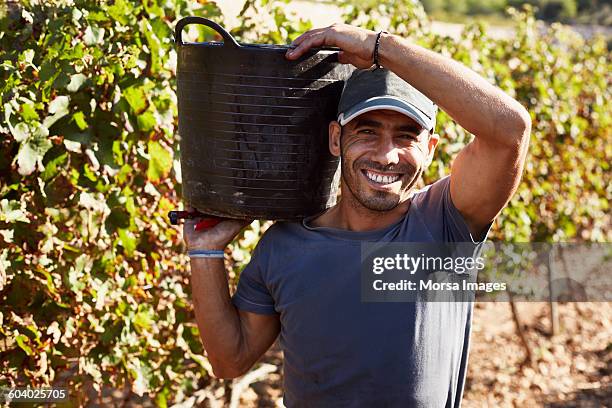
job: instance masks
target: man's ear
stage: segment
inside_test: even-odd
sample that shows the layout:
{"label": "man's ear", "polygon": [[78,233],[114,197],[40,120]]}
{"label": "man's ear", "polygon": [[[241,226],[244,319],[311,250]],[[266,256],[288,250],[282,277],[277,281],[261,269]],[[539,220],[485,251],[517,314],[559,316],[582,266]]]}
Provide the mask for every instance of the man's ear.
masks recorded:
{"label": "man's ear", "polygon": [[433,160],[433,157],[435,150],[440,138],[438,134],[434,133],[432,133],[429,138],[428,143],[428,154],[427,159],[426,166],[429,166]]}
{"label": "man's ear", "polygon": [[336,157],[339,157],[341,153],[340,141],[341,131],[342,131],[341,126],[338,121],[331,121],[329,125],[329,149],[332,155]]}

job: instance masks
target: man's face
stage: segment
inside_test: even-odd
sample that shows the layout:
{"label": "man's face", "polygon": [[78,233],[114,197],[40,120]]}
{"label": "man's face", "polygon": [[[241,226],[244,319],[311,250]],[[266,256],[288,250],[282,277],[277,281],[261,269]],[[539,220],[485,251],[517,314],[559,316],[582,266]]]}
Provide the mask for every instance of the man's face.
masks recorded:
{"label": "man's face", "polygon": [[344,185],[350,191],[343,191],[343,194],[349,193],[364,207],[376,211],[390,211],[408,198],[410,190],[415,184],[423,171],[428,165],[438,140],[438,135],[432,135],[415,121],[407,116],[390,110],[375,110],[360,115],[342,127],[336,122],[330,123],[330,149],[333,155],[341,157],[342,178]]}

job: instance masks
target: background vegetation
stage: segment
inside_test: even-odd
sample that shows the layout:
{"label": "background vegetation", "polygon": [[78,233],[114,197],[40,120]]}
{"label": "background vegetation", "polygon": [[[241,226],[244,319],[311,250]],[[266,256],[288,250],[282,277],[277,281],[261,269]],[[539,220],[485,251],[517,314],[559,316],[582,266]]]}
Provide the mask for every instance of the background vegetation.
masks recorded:
{"label": "background vegetation", "polygon": [[[180,205],[180,180],[175,83],[176,55],[172,38],[174,24],[181,16],[202,15],[223,24],[224,17],[214,2],[182,0],[29,0],[0,5],[0,386],[65,385],[85,402],[87,387],[127,386],[138,395],[147,394],[161,406],[182,400],[211,383],[211,369],[204,355],[191,309],[188,265],[177,227],[170,226],[164,214]],[[479,24],[468,26],[459,42],[433,34],[424,10],[410,1],[381,0],[374,6],[346,7],[346,20],[371,29],[384,28],[461,61],[522,102],[529,110],[534,121],[530,155],[520,190],[496,224],[492,238],[513,241],[610,241],[611,152],[611,63],[604,38],[585,40],[564,26],[554,25],[543,34],[537,27],[532,9],[511,12],[518,28],[514,39],[491,40]],[[286,43],[313,25],[285,15],[282,1],[247,0],[235,36],[263,43]],[[428,182],[447,172],[451,157],[472,137],[441,113],[437,123],[444,140],[426,178]],[[257,221],[227,250],[227,262],[233,284],[265,225]],[[188,38],[204,40],[218,39],[213,32],[187,31]],[[260,15],[272,15],[272,29],[258,23]],[[378,27],[383,16],[390,17],[389,27]]]}
{"label": "background vegetation", "polygon": [[549,22],[560,21],[567,23],[574,22],[588,24],[598,24],[612,26],[612,5],[609,0],[483,0],[420,0],[428,13],[440,16],[449,15],[453,16],[468,15],[502,15],[508,7],[520,7],[524,5],[530,5],[536,8],[536,16]]}

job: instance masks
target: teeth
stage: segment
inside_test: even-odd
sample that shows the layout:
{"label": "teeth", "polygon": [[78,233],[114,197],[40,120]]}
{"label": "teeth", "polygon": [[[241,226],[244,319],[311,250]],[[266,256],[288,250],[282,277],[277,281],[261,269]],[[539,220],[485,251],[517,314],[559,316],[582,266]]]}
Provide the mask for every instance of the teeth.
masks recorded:
{"label": "teeth", "polygon": [[382,175],[368,171],[366,171],[366,174],[369,179],[378,183],[385,184],[393,183],[394,182],[398,180],[399,180],[400,176],[399,175],[391,176],[386,175]]}

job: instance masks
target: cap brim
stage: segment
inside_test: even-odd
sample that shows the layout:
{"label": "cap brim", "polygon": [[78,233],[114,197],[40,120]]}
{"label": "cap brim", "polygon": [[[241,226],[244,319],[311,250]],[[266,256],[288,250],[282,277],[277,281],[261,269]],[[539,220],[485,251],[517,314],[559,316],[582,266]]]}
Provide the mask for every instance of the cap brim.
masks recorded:
{"label": "cap brim", "polygon": [[403,114],[411,118],[424,128],[430,131],[433,129],[434,123],[434,119],[430,118],[414,106],[398,98],[388,96],[386,97],[373,97],[357,104],[339,115],[338,120],[341,126],[343,126],[359,115],[370,111],[383,109],[395,111]]}

